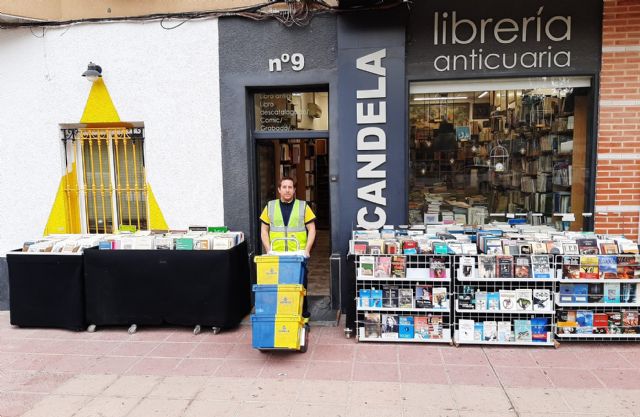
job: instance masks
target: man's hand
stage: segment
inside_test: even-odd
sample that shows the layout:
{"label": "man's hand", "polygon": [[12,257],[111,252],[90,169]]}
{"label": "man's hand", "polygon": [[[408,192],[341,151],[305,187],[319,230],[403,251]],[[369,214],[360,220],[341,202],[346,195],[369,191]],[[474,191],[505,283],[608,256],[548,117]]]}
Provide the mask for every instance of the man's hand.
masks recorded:
{"label": "man's hand", "polygon": [[304,250],[304,257],[306,258],[310,258],[310,252],[308,250]]}

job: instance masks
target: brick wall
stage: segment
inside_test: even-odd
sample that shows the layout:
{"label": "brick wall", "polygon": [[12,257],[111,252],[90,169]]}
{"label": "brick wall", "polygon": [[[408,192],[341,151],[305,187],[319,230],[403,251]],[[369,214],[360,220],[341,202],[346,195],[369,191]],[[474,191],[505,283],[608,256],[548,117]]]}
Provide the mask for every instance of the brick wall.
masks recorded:
{"label": "brick wall", "polygon": [[604,0],[602,66],[600,91],[596,188],[596,207],[595,228],[597,232],[606,233],[624,234],[629,237],[638,238],[640,203],[640,0]]}

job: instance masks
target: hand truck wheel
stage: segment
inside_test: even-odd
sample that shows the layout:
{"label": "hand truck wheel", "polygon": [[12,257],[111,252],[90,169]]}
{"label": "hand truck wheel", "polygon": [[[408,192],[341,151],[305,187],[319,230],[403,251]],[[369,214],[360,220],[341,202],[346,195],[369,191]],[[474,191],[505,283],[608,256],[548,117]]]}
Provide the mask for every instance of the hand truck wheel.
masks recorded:
{"label": "hand truck wheel", "polygon": [[88,332],[92,333],[96,331],[96,325],[94,324],[90,324],[87,328],[87,332]]}
{"label": "hand truck wheel", "polygon": [[128,333],[132,335],[136,333],[137,329],[137,325],[136,324],[132,324],[128,329]]}
{"label": "hand truck wheel", "polygon": [[196,335],[198,335],[201,331],[201,327],[200,325],[196,325],[193,330],[193,334]]}

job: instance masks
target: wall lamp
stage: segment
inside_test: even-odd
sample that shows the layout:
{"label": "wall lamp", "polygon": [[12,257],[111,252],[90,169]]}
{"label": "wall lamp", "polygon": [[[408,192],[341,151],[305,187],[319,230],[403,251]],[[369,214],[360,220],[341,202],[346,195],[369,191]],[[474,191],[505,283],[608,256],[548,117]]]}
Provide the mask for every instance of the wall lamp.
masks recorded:
{"label": "wall lamp", "polygon": [[91,61],[88,65],[87,70],[81,75],[84,77],[89,81],[93,83],[94,82],[99,78],[102,77],[102,69],[99,65],[95,64]]}

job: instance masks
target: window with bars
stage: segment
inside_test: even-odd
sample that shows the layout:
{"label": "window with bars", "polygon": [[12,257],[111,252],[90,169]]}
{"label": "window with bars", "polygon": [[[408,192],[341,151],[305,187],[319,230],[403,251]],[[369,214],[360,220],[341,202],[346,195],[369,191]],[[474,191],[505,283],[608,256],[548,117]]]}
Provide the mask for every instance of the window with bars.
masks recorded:
{"label": "window with bars", "polygon": [[144,129],[140,127],[129,128],[121,127],[111,128],[62,128],[62,135],[64,148],[66,172],[75,178],[71,181],[67,181],[65,189],[68,207],[78,204],[83,233],[112,233],[124,226],[138,230],[148,230],[148,199],[144,160]]}

